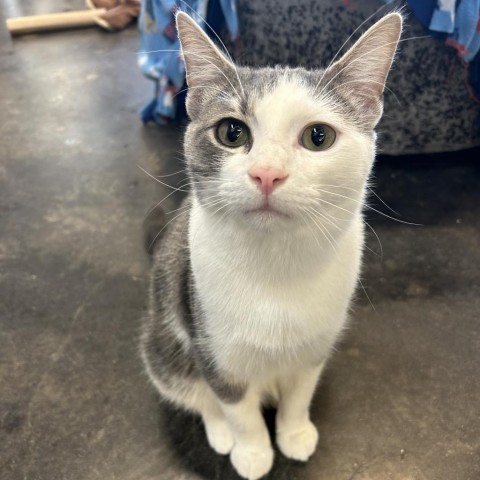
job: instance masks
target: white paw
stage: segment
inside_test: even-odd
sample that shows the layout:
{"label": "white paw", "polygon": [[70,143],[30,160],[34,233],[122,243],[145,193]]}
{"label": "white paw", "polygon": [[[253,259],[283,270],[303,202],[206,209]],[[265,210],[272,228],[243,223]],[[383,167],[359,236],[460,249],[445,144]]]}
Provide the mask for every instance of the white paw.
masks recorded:
{"label": "white paw", "polygon": [[281,451],[285,456],[295,460],[306,461],[314,453],[318,439],[318,433],[316,428],[310,421],[298,428],[292,429],[279,430],[276,437],[278,445]]}
{"label": "white paw", "polygon": [[205,427],[208,441],[211,447],[218,453],[222,455],[230,454],[234,444],[234,439],[231,431],[226,421],[219,420],[217,421],[210,421],[207,425],[205,422]]}
{"label": "white paw", "polygon": [[239,475],[249,480],[257,480],[269,472],[272,466],[274,454],[273,450],[270,446],[262,448],[256,448],[239,446],[235,446],[232,451],[230,457],[233,465]]}

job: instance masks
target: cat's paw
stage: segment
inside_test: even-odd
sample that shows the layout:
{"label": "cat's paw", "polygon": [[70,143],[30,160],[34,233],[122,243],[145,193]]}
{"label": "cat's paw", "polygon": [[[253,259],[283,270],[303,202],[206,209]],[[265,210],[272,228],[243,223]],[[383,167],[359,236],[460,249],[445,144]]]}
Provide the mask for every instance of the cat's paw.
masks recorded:
{"label": "cat's paw", "polygon": [[230,453],[233,447],[234,443],[234,438],[230,428],[226,421],[219,420],[212,422],[205,423],[205,428],[209,445],[219,454],[226,455]]}
{"label": "cat's paw", "polygon": [[273,450],[270,446],[262,448],[246,447],[239,445],[233,448],[230,457],[233,465],[239,475],[249,480],[256,480],[262,477],[270,471],[273,463],[274,454]]}
{"label": "cat's paw", "polygon": [[284,455],[289,458],[301,461],[307,461],[308,459],[314,452],[318,441],[318,432],[315,426],[309,421],[307,423],[294,429],[279,430],[276,437],[277,441],[277,444]]}

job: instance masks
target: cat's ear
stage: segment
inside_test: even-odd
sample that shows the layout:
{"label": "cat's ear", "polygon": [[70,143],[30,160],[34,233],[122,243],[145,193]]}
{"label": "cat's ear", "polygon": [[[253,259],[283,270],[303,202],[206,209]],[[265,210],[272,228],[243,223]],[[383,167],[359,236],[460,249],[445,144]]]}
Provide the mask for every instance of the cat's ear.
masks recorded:
{"label": "cat's ear", "polygon": [[393,61],[402,29],[402,15],[395,12],[385,16],[364,33],[339,61],[335,62],[326,72],[325,78],[330,84],[330,90],[334,89],[341,95],[355,108],[366,123],[373,128],[380,119],[383,109],[383,93],[387,77]]}
{"label": "cat's ear", "polygon": [[219,77],[230,79],[235,77],[235,67],[215,45],[205,33],[191,17],[182,11],[176,14],[176,22],[183,55],[186,67],[186,78],[189,88],[199,88],[207,85],[218,84]]}

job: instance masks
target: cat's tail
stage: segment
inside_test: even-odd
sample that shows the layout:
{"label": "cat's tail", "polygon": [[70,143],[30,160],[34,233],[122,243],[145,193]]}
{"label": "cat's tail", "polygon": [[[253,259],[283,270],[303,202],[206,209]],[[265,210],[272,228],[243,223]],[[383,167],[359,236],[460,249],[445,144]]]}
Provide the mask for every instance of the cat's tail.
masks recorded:
{"label": "cat's tail", "polygon": [[149,256],[153,256],[156,247],[165,229],[166,223],[166,217],[165,213],[161,207],[156,206],[149,211],[145,217],[142,228],[143,232],[143,240],[145,249]]}

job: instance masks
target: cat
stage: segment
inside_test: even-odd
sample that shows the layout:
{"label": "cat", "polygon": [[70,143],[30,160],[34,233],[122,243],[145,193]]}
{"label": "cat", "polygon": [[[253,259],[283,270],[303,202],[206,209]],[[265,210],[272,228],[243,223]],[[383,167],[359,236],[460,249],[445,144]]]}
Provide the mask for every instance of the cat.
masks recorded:
{"label": "cat", "polygon": [[349,305],[359,277],[364,239],[362,204],[375,153],[375,127],[383,113],[382,95],[402,29],[402,14],[392,12],[373,25],[342,57],[323,70],[284,67],[262,68],[235,67],[190,17],[181,11],[176,18],[189,87],[186,104],[190,120],[183,143],[191,192],[155,247],[148,315],[142,326],[141,353],[148,375],[164,399],[201,415],[209,444],[219,454],[228,454],[239,476],[254,480],[269,472],[275,457],[260,408],[267,403],[276,407],[276,444],[285,456],[305,462],[316,449],[318,433],[309,416],[309,406],[323,368],[347,322]]}

